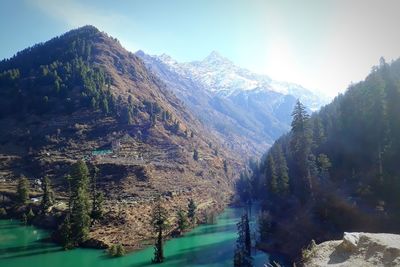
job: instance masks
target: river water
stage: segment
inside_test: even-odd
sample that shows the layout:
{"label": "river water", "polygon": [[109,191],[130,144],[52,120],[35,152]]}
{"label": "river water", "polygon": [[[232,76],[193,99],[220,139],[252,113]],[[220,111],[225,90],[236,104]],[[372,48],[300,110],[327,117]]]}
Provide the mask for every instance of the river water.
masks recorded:
{"label": "river water", "polygon": [[[165,262],[157,265],[150,264],[153,254],[153,247],[131,253],[121,258],[109,258],[103,250],[81,248],[65,251],[57,245],[44,241],[50,235],[47,231],[31,226],[24,226],[15,220],[0,220],[0,267],[79,267],[83,266],[110,267],[128,267],[149,266],[172,267],[190,266],[197,267],[212,267],[233,266],[233,253],[237,236],[236,225],[242,213],[242,209],[236,208],[227,208],[217,219],[217,223],[212,225],[202,225],[181,237],[165,241]],[[259,251],[253,251],[254,266],[263,266],[268,261],[269,255]],[[256,212],[252,212],[251,217],[251,223],[254,231]]]}

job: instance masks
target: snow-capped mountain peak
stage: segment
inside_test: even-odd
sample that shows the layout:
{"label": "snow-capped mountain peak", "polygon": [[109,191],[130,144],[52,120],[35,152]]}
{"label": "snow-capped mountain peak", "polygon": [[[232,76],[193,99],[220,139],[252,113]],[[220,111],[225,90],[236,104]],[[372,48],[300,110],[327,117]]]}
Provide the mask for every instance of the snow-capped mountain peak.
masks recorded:
{"label": "snow-capped mountain peak", "polygon": [[261,92],[259,91],[273,92],[285,95],[290,95],[299,99],[312,110],[316,110],[322,105],[327,103],[327,99],[316,93],[299,85],[291,83],[272,80],[269,76],[257,74],[236,65],[231,61],[216,51],[212,51],[207,57],[200,61],[196,61],[183,63],[178,62],[168,55],[153,56],[167,65],[170,69],[179,74],[194,81],[210,92],[223,97],[228,97],[232,95],[236,95],[241,92]]}
{"label": "snow-capped mountain peak", "polygon": [[232,64],[233,66],[233,62],[232,62],[227,58],[222,56],[219,52],[215,51],[212,51],[212,52],[200,62],[203,64]]}

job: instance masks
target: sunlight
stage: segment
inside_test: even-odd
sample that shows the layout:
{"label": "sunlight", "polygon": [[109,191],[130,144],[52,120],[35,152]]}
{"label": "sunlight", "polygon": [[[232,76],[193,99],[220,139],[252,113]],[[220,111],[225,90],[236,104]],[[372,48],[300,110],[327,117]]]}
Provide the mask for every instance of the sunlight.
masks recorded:
{"label": "sunlight", "polygon": [[293,54],[293,51],[288,41],[282,38],[274,40],[268,48],[267,58],[265,59],[265,63],[267,67],[267,73],[272,77],[276,79],[283,80],[291,79],[295,74],[295,64],[296,60]]}

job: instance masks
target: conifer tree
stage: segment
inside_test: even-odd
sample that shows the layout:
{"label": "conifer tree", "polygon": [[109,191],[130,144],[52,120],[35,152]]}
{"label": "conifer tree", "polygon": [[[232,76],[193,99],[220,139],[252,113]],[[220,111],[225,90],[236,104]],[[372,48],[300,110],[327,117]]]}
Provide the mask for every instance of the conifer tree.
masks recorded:
{"label": "conifer tree", "polygon": [[[88,190],[89,182],[89,172],[85,162],[80,160],[73,164],[71,170],[71,174],[67,177],[68,181],[69,189],[69,208],[67,216],[70,226],[69,243],[75,246],[87,240],[89,232],[90,222],[90,217],[89,194]],[[67,225],[65,228],[69,228]]]}
{"label": "conifer tree", "polygon": [[188,217],[191,223],[194,224],[195,224],[195,219],[196,211],[197,207],[193,199],[191,197],[188,204]]}
{"label": "conifer tree", "polygon": [[274,194],[278,193],[278,177],[276,169],[275,161],[273,157],[272,153],[269,153],[267,157],[267,176],[266,176],[268,180],[267,182],[270,192],[274,193]]}
{"label": "conifer tree", "polygon": [[88,197],[87,193],[83,188],[79,188],[76,196],[73,201],[73,207],[71,211],[71,226],[72,238],[76,244],[80,244],[88,239],[90,223]]}
{"label": "conifer tree", "polygon": [[289,186],[289,178],[287,162],[282,150],[281,146],[278,144],[276,147],[276,151],[278,166],[278,171],[277,169],[278,175],[278,183],[277,187],[280,194],[283,194],[288,192]]}
{"label": "conifer tree", "polygon": [[41,204],[42,213],[45,214],[46,214],[49,208],[53,205],[54,201],[54,193],[51,187],[51,183],[49,178],[47,177],[49,176],[45,176],[42,181],[42,188],[43,194]]}
{"label": "conifer tree", "polygon": [[161,263],[164,261],[163,242],[163,231],[168,227],[167,216],[167,212],[165,208],[161,206],[161,200],[159,197],[156,201],[155,205],[153,208],[151,220],[151,224],[156,234],[156,240],[154,248],[154,257],[152,260],[153,263]]}
{"label": "conifer tree", "polygon": [[263,211],[259,214],[258,221],[258,226],[259,236],[261,241],[266,240],[268,240],[269,235],[270,236],[272,228],[271,216],[269,212]]}
{"label": "conifer tree", "polygon": [[298,100],[296,103],[294,110],[292,114],[293,119],[291,125],[292,128],[290,134],[291,134],[290,147],[296,169],[296,173],[298,174],[300,182],[297,186],[297,193],[301,200],[304,201],[309,198],[312,193],[312,186],[309,167],[309,156],[311,152],[312,137],[309,122],[309,116],[303,104]]}
{"label": "conifer tree", "polygon": [[22,176],[21,176],[18,182],[17,189],[17,195],[18,203],[22,205],[24,205],[28,202],[29,198],[29,182],[26,177]]}
{"label": "conifer tree", "polygon": [[96,166],[94,166],[93,171],[91,178],[92,178],[91,183],[91,195],[92,203],[91,214],[90,214],[92,219],[91,224],[100,219],[103,215],[103,207],[104,197],[102,193],[103,192],[98,192],[97,185],[97,178],[99,170]]}
{"label": "conifer tree", "polygon": [[68,212],[65,217],[63,222],[59,228],[60,238],[61,244],[64,248],[65,249],[69,249],[75,246],[74,245],[72,238],[72,232],[71,226],[70,215]]}
{"label": "conifer tree", "polygon": [[179,209],[177,213],[177,215],[178,223],[177,221],[179,231],[182,233],[189,227],[188,222],[188,217],[186,213],[183,210]]}
{"label": "conifer tree", "polygon": [[248,216],[246,212],[243,216],[242,214],[241,220],[237,223],[238,235],[238,237],[236,243],[236,247],[234,253],[234,267],[252,267],[253,265],[253,259],[251,255],[251,247],[250,230]]}
{"label": "conifer tree", "polygon": [[319,117],[315,117],[314,119],[313,117],[313,134],[312,132],[313,138],[313,145],[314,149],[315,149],[321,146],[322,143],[326,140],[324,128],[320,118]]}

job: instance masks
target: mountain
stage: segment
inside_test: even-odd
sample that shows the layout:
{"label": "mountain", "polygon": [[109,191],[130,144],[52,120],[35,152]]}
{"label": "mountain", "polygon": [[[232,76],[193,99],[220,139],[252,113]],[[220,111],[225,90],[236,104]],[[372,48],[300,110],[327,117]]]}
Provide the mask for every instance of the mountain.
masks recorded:
{"label": "mountain", "polygon": [[231,61],[225,57],[221,56],[218,52],[212,51],[208,56],[201,61],[197,61],[185,63],[179,63],[168,55],[164,54],[157,58],[176,72],[184,76],[188,77],[197,82],[204,85],[206,89],[219,95],[224,96],[229,96],[244,91],[252,92],[257,91],[270,91],[286,95],[290,95],[302,101],[310,110],[314,111],[318,109],[323,105],[327,103],[327,98],[319,93],[314,92],[299,85],[291,83],[278,81],[272,79],[266,75],[262,75],[254,73],[246,69],[237,66]]}
{"label": "mountain", "polygon": [[221,209],[231,196],[235,173],[243,166],[243,160],[228,147],[222,143],[220,138],[207,130],[174,94],[170,92],[163,82],[147,70],[141,59],[124,49],[117,40],[91,26],[85,26],[19,52],[14,57],[0,61],[0,127],[7,130],[0,131],[0,174],[2,178],[0,192],[12,199],[17,177],[21,175],[28,177],[32,185],[32,195],[42,195],[35,179],[48,175],[56,189],[58,210],[65,206],[67,183],[65,177],[72,163],[79,159],[85,159],[92,170],[95,166],[99,169],[98,188],[105,193],[107,211],[101,225],[94,225],[90,236],[108,244],[116,240],[130,247],[139,246],[142,240],[151,238],[152,234],[149,230],[150,210],[155,197],[160,196],[172,216],[178,208],[186,209],[190,197],[197,202],[199,219],[205,219],[211,212]]}
{"label": "mountain", "polygon": [[148,68],[165,82],[174,93],[192,109],[199,119],[221,134],[228,140],[233,140],[246,148],[245,152],[250,155],[259,155],[268,147],[283,133],[287,131],[291,119],[290,115],[297,98],[304,99],[310,109],[316,109],[325,103],[320,96],[298,85],[275,81],[266,76],[256,74],[235,65],[228,59],[214,51],[202,61],[198,61],[186,63],[179,63],[168,55],[154,56],[147,55],[142,50],[135,53],[143,60]]}
{"label": "mountain", "polygon": [[243,172],[239,190],[243,199],[249,198],[248,191],[253,192],[252,198],[258,198],[263,204],[265,212],[262,222],[262,238],[265,248],[280,250],[294,256],[299,256],[301,249],[306,247],[313,239],[317,242],[340,238],[344,232],[352,231],[400,233],[400,201],[400,168],[398,162],[400,155],[400,60],[393,61],[390,65],[381,59],[380,66],[374,68],[364,81],[350,86],[345,94],[337,96],[332,102],[310,117],[301,103],[296,104],[291,131],[277,140],[259,163],[252,166],[252,173]]}

